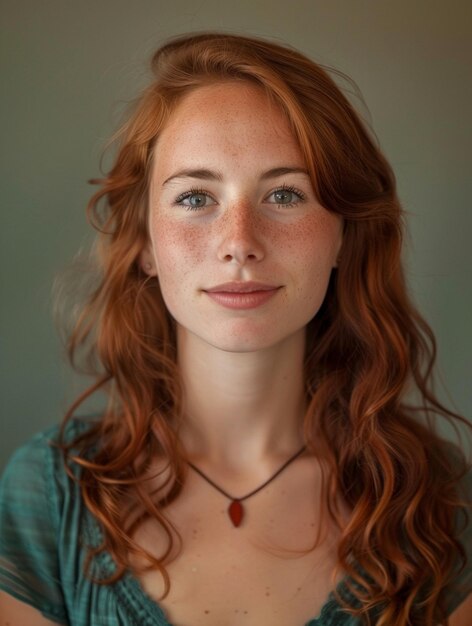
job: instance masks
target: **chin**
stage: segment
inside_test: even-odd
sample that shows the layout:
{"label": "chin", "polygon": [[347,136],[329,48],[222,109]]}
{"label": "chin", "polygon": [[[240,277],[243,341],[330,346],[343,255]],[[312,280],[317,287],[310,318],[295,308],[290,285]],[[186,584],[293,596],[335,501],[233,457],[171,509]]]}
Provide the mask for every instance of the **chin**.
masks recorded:
{"label": "chin", "polygon": [[248,341],[245,346],[240,342],[234,342],[232,346],[227,343],[224,345],[214,345],[214,347],[224,352],[231,353],[253,353],[270,348],[274,344],[262,345],[261,346],[261,342],[252,344]]}
{"label": "chin", "polygon": [[232,320],[228,323],[217,323],[209,324],[207,319],[202,325],[189,324],[185,325],[179,323],[178,337],[190,348],[189,342],[196,348],[199,343],[205,344],[223,352],[236,353],[248,353],[266,350],[274,348],[294,339],[294,336],[306,331],[305,319],[300,321],[300,326],[292,324],[283,327],[277,327],[273,320],[266,319],[264,320],[242,319]]}
{"label": "chin", "polygon": [[206,341],[215,348],[225,352],[240,353],[248,353],[268,350],[282,344],[292,337],[297,330],[284,333],[278,333],[272,328],[272,332],[268,332],[266,327],[265,332],[260,329],[243,332],[239,328],[237,332],[227,332],[221,335],[213,331],[211,335],[207,336]]}

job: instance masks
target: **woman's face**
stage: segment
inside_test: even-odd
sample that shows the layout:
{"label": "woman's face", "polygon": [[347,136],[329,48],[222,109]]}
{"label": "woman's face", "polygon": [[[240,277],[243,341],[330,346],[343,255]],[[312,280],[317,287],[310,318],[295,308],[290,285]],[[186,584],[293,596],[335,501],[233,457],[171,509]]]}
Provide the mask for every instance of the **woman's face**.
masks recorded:
{"label": "woman's face", "polygon": [[[307,173],[302,155],[283,112],[269,103],[264,93],[256,86],[232,81],[201,87],[186,95],[173,112],[155,147],[149,202],[149,223],[150,245],[141,255],[141,265],[149,275],[157,275],[164,300],[181,333],[191,333],[220,350],[241,352],[268,348],[296,333],[305,332],[306,325],[316,314],[324,299],[330,275],[342,242],[342,219],[322,207],[315,196]],[[229,297],[210,296],[207,290],[231,281],[241,282],[256,281],[276,287],[258,306],[249,306],[249,297],[232,296],[237,308],[228,305]]]}

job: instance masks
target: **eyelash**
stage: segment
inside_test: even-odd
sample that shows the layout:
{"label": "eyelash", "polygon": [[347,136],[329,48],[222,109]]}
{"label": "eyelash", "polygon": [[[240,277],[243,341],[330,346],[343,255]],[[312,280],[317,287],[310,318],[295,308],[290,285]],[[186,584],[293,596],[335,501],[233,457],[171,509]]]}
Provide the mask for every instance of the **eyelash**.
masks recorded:
{"label": "eyelash", "polygon": [[[175,204],[182,206],[191,211],[198,211],[206,208],[205,206],[199,207],[194,207],[182,204],[182,201],[193,195],[205,195],[210,196],[210,194],[201,188],[191,188],[190,190],[178,196],[175,201]],[[289,208],[296,206],[301,201],[306,201],[306,195],[300,190],[291,185],[286,185],[285,182],[282,186],[272,191],[270,195],[282,191],[294,193],[299,196],[300,200],[298,201],[285,204],[277,204],[278,207]]]}

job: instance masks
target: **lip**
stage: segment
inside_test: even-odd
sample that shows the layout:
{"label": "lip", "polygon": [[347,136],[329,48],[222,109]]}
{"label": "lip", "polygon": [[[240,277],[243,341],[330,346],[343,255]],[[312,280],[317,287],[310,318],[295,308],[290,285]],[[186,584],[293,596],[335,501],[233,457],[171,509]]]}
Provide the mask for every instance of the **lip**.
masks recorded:
{"label": "lip", "polygon": [[242,292],[217,291],[207,292],[207,295],[217,303],[225,308],[238,310],[253,309],[264,304],[274,297],[279,290],[279,287],[261,290]]}
{"label": "lip", "polygon": [[233,281],[218,285],[214,287],[203,290],[209,293],[233,293],[244,294],[254,292],[272,291],[278,289],[278,285],[267,284],[255,281]]}

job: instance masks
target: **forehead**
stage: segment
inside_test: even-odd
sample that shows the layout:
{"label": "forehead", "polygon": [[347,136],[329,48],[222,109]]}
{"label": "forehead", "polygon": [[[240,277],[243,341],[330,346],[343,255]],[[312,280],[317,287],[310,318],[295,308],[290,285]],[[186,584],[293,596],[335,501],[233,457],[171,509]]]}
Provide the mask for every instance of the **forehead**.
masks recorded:
{"label": "forehead", "polygon": [[172,112],[156,143],[154,157],[158,165],[172,167],[183,162],[193,164],[202,158],[208,159],[217,152],[228,156],[239,157],[249,160],[256,158],[270,158],[275,161],[288,161],[303,165],[303,158],[297,141],[292,132],[286,115],[280,107],[271,101],[262,88],[244,81],[234,81],[202,86],[185,95]]}

